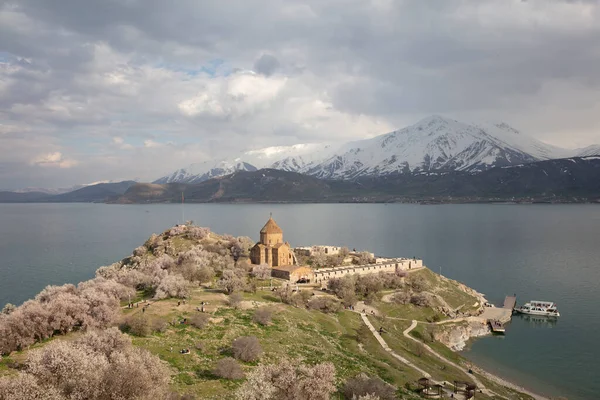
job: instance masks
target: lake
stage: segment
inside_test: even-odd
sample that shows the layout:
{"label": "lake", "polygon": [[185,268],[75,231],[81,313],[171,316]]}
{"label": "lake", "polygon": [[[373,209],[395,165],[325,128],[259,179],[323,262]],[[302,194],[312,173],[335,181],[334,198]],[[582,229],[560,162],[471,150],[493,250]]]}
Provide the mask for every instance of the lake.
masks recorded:
{"label": "lake", "polygon": [[32,297],[48,284],[74,283],[91,278],[98,267],[117,261],[129,254],[150,236],[186,219],[192,219],[197,225],[208,226],[215,232],[249,236],[257,241],[258,232],[271,213],[284,231],[284,238],[294,246],[326,244],[369,250],[383,256],[419,257],[434,271],[463,282],[485,294],[492,303],[501,304],[505,295],[517,293],[519,305],[532,299],[555,301],[562,315],[556,323],[515,317],[504,338],[492,337],[475,340],[463,354],[489,370],[541,393],[578,399],[596,399],[600,390],[597,365],[600,355],[596,334],[600,328],[600,205],[441,205],[431,206],[392,204],[317,204],[227,205],[205,204],[173,205],[35,204],[0,204],[0,307],[7,302],[18,304]]}

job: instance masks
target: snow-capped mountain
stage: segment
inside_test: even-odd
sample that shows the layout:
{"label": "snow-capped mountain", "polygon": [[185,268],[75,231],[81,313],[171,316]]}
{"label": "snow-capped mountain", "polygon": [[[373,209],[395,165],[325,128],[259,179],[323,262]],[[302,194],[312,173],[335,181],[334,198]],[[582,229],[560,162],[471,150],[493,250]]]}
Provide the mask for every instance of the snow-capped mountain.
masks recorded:
{"label": "snow-capped mountain", "polygon": [[239,171],[254,171],[258,169],[254,166],[245,162],[234,162],[232,163],[225,160],[214,162],[209,161],[202,163],[198,163],[192,164],[186,168],[179,169],[170,175],[162,177],[153,182],[161,184],[177,182],[180,183],[197,183],[216,177],[227,175]]}
{"label": "snow-capped mountain", "polygon": [[313,166],[307,173],[324,178],[347,179],[365,175],[379,175],[405,171],[453,170],[480,171],[496,166],[505,166],[561,157],[566,151],[551,146],[524,135],[506,124],[471,125],[438,116],[431,116],[420,121],[415,125],[370,139],[350,143],[342,150],[329,159]]}
{"label": "snow-capped mountain", "polygon": [[247,152],[233,159],[196,164],[159,179],[155,183],[181,182],[194,183],[242,170],[250,171],[262,168],[271,168],[307,174],[321,178],[340,179],[352,179],[360,176],[383,175],[397,172],[443,170],[481,171],[497,166],[508,166],[543,160],[574,156],[574,152],[549,145],[523,134],[505,123],[473,125],[438,116],[430,116],[407,128],[372,138],[335,145],[329,144],[304,144],[292,146],[271,147]]}
{"label": "snow-capped mountain", "polygon": [[153,183],[170,183],[174,182],[187,183],[198,183],[212,178],[227,175],[239,171],[252,171],[263,168],[272,168],[295,172],[304,169],[332,153],[332,147],[327,144],[300,144],[289,146],[277,146],[244,152],[236,158],[192,164],[186,168],[180,169],[171,174],[158,179]]}

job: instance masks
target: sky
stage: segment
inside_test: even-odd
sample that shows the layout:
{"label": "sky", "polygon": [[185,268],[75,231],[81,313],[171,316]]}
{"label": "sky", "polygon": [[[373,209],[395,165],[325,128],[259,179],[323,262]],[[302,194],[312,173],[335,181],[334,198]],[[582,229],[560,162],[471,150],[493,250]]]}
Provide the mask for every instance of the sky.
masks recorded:
{"label": "sky", "polygon": [[0,190],[28,187],[64,187],[103,180],[139,179],[148,182],[189,164],[246,150],[276,145],[353,140],[370,137],[410,125],[433,113],[465,121],[503,121],[531,136],[557,146],[577,148],[600,142],[600,6],[597,1],[537,0],[449,0],[445,1],[397,0],[180,0],[173,2],[158,0],[0,0]]}

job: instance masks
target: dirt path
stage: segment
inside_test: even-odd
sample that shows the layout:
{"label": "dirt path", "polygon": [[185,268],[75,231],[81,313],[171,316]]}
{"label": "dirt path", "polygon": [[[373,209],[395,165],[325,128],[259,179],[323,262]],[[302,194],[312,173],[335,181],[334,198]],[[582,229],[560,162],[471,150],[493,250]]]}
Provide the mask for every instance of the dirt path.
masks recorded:
{"label": "dirt path", "polygon": [[[407,329],[403,331],[403,335],[407,338],[411,340],[424,346],[424,347],[429,353],[443,362],[456,368],[462,372],[464,367],[463,367],[449,360],[442,356],[427,345],[419,340],[411,336],[410,332],[417,327],[418,321],[413,319],[411,325]],[[466,372],[464,373],[475,382],[479,389],[483,390],[485,394],[503,397],[488,389],[486,389],[484,384],[475,376]]]}
{"label": "dirt path", "polygon": [[361,317],[363,321],[386,352],[387,352],[397,359],[411,368],[417,371],[425,377],[431,378],[430,374],[415,365],[410,361],[394,352],[388,345],[371,323],[365,314],[360,313]]}

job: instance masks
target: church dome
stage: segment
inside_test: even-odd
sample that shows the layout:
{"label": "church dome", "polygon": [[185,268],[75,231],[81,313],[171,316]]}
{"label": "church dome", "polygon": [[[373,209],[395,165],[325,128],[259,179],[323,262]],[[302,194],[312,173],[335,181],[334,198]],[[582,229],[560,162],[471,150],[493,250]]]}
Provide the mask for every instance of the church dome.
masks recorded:
{"label": "church dome", "polygon": [[282,230],[271,217],[260,231],[261,234],[282,234],[283,232]]}

